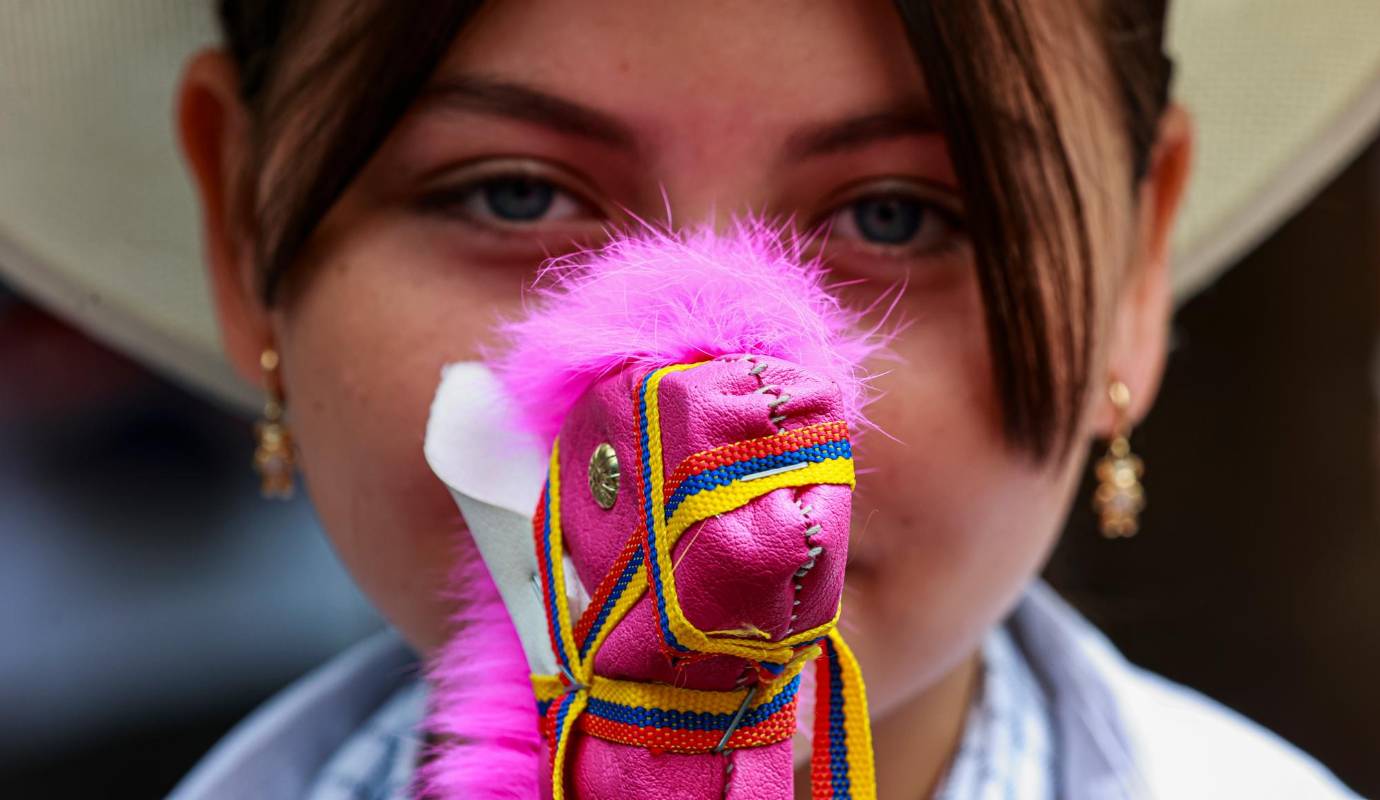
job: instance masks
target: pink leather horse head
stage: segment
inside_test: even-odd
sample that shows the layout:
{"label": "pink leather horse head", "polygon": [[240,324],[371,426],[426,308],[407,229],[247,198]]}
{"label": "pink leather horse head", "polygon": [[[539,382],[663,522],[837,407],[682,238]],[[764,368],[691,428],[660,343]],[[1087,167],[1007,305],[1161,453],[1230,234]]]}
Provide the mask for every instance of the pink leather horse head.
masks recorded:
{"label": "pink leather horse head", "polygon": [[[818,658],[821,672],[813,779],[817,798],[871,795],[870,746],[861,682],[835,627],[842,595],[854,478],[849,428],[858,426],[864,391],[860,362],[882,344],[858,327],[859,315],[840,306],[825,290],[819,264],[800,258],[799,244],[764,226],[745,222],[731,235],[645,233],[554,265],[528,314],[503,326],[507,346],[489,361],[520,426],[550,452],[546,484],[533,516],[532,549],[548,641],[525,646],[549,648],[555,668],[532,677],[543,734],[542,795],[563,798],[789,798],[793,779],[791,744],[802,668]],[[521,593],[499,581],[511,612]],[[578,580],[585,603],[573,605],[568,588]]]}

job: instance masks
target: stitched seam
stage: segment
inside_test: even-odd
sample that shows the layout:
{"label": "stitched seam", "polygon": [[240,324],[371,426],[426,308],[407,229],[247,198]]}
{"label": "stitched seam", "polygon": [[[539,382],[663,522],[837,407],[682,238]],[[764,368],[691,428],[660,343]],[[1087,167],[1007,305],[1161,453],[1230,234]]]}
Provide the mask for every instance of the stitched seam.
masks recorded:
{"label": "stitched seam", "polygon": [[794,630],[794,626],[798,615],[797,610],[801,603],[800,596],[803,586],[803,577],[814,568],[817,558],[823,551],[823,547],[815,543],[812,537],[820,533],[823,528],[810,517],[814,506],[803,504],[800,497],[805,487],[797,487],[795,491],[794,501],[805,523],[804,537],[808,550],[808,558],[794,574],[792,609],[786,635],[790,635]]}
{"label": "stitched seam", "polygon": [[[821,526],[811,518],[812,506],[803,505],[800,498],[805,488],[797,487],[794,491],[794,502],[801,513],[804,524],[804,535],[808,556],[794,574],[792,605],[788,624],[784,637],[794,633],[803,587],[803,579],[815,566],[823,547],[815,543],[813,537],[821,532]],[[755,356],[747,355],[740,359],[752,365],[747,373],[757,379],[758,386],[753,393],[772,394],[776,397],[767,404],[768,412],[775,412],[792,399],[791,395],[784,393],[779,385],[769,384],[764,376],[768,365],[757,361]],[[769,417],[770,421],[778,431],[783,430],[782,424],[787,418],[787,414],[778,413]]]}

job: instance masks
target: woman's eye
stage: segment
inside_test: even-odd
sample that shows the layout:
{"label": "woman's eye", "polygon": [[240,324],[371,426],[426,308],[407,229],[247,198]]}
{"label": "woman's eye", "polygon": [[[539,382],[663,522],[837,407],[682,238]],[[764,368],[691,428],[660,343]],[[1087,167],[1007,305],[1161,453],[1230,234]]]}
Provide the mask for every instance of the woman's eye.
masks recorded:
{"label": "woman's eye", "polygon": [[835,212],[830,227],[830,238],[841,238],[859,241],[872,247],[902,250],[913,253],[925,252],[944,245],[952,236],[958,226],[953,213],[934,204],[912,196],[892,194],[880,194],[858,198]]}
{"label": "woman's eye", "polygon": [[530,178],[510,177],[485,181],[477,190],[475,200],[480,207],[469,209],[473,212],[482,212],[504,221],[521,223],[536,221],[546,217],[563,197],[561,192],[548,182]]}
{"label": "woman's eye", "polygon": [[456,213],[475,222],[500,226],[522,226],[536,223],[569,221],[589,214],[587,204],[550,181],[534,177],[515,175],[482,179],[456,189],[444,191],[431,198],[428,204],[451,213]]}

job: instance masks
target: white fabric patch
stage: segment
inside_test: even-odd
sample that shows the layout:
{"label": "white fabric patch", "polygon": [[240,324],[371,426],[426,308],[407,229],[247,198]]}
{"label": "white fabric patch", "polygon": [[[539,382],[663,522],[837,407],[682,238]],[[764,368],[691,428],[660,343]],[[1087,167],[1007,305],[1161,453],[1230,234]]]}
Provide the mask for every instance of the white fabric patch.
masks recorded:
{"label": "white fabric patch", "polygon": [[487,367],[475,361],[446,365],[432,406],[425,437],[424,454],[431,469],[449,489],[512,618],[533,673],[556,674],[556,662],[550,647],[532,538],[532,517],[546,477],[547,459],[535,443],[525,439],[511,423],[497,381]]}

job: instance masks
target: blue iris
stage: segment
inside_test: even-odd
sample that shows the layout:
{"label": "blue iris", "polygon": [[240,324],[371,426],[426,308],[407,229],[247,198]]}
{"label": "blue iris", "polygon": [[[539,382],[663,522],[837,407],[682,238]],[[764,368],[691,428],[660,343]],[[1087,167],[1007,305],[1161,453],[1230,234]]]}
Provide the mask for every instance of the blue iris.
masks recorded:
{"label": "blue iris", "polygon": [[853,219],[860,236],[872,243],[886,245],[898,245],[907,243],[914,238],[921,228],[925,211],[921,203],[915,200],[902,197],[878,197],[861,199],[852,206]]}
{"label": "blue iris", "polygon": [[482,195],[487,208],[497,219],[513,222],[528,222],[539,219],[550,210],[555,198],[555,187],[548,182],[520,177],[494,179],[483,184]]}

